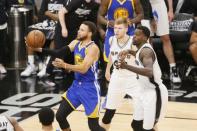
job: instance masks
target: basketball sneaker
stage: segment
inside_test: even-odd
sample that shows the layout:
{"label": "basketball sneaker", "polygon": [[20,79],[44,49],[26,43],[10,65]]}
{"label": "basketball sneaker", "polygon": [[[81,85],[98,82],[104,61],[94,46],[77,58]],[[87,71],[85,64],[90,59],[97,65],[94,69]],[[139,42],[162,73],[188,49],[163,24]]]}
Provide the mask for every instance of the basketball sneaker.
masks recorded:
{"label": "basketball sneaker", "polygon": [[32,75],[32,74],[36,74],[37,70],[36,66],[33,64],[32,65],[28,64],[25,70],[22,72],[21,71],[21,75],[20,73],[21,77],[28,77]]}
{"label": "basketball sneaker", "polygon": [[0,66],[0,74],[4,74],[7,73],[6,69],[5,68],[1,63]]}
{"label": "basketball sneaker", "polygon": [[181,80],[179,75],[178,72],[177,68],[175,66],[171,68],[170,71],[170,79],[172,83],[181,83]]}
{"label": "basketball sneaker", "polygon": [[42,68],[37,75],[40,79],[41,78],[45,76],[46,76],[46,70],[47,66],[44,64]]}

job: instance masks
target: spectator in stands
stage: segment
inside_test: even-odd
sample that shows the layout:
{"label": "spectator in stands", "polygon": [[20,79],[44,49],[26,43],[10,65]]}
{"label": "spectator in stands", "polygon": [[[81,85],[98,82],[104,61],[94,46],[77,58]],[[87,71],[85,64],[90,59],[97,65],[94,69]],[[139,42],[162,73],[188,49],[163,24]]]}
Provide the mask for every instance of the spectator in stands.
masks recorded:
{"label": "spectator in stands", "polygon": [[[43,0],[41,6],[38,17],[39,19],[37,20],[41,23],[33,25],[35,27],[31,27],[34,29],[45,30],[47,33],[47,28],[51,28],[55,27],[56,20],[57,22],[58,20],[58,13],[57,15],[59,8],[63,7],[62,0]],[[31,49],[28,48],[27,50],[28,54],[28,64],[26,68],[22,73],[21,71],[21,76],[24,77],[28,77],[32,74],[35,74],[37,70],[37,67],[35,66],[34,53]],[[41,78],[41,77],[45,76],[46,72],[46,68],[50,57],[47,57],[46,61],[44,62],[43,67],[37,75],[37,76]],[[53,40],[49,41],[45,42],[48,43],[49,43],[52,49],[53,47]],[[54,38],[49,38],[52,39]],[[49,29],[48,31],[50,31]]]}
{"label": "spectator in stands", "polygon": [[0,3],[0,74],[3,74],[7,72],[4,66],[3,67],[4,61],[3,61],[5,58],[5,48],[6,44],[7,28],[7,17],[6,8],[5,4],[6,0],[1,0]]}
{"label": "spectator in stands", "polygon": [[151,26],[149,26],[149,28],[153,26],[152,31],[154,34],[155,32],[158,37],[159,35],[163,43],[163,49],[164,53],[168,60],[170,67],[170,80],[174,83],[181,83],[181,80],[179,76],[175,61],[173,49],[171,41],[169,35],[169,22],[171,22],[174,16],[173,11],[172,0],[168,0],[168,13],[167,10],[166,5],[164,0],[150,0],[150,2],[152,9],[154,19],[155,20],[151,21]]}
{"label": "spectator in stands", "polygon": [[190,44],[189,49],[191,52],[193,58],[196,63],[197,63],[197,0],[185,0],[180,10],[180,13],[186,13],[193,14],[195,18],[195,20],[193,24],[191,37],[190,40]]}
{"label": "spectator in stands", "polygon": [[39,111],[38,115],[39,119],[39,120],[42,125],[42,130],[45,131],[54,131],[53,125],[52,124],[54,121],[54,114],[53,110],[47,107],[43,108]]}
{"label": "spectator in stands", "polygon": [[[16,120],[17,119],[11,118],[13,117],[0,116],[0,120],[1,126],[0,127],[0,131],[23,131],[23,130],[20,126]],[[2,123],[6,123],[7,124],[2,124]]]}

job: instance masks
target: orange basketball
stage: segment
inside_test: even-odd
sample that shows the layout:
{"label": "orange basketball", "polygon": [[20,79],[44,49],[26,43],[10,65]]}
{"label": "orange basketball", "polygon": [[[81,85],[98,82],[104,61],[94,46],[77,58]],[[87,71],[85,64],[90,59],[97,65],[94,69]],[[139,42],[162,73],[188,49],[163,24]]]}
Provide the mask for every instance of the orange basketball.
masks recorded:
{"label": "orange basketball", "polygon": [[45,34],[42,32],[38,30],[33,30],[29,32],[26,38],[26,43],[29,47],[36,48],[40,48],[44,46],[46,38],[45,39]]}

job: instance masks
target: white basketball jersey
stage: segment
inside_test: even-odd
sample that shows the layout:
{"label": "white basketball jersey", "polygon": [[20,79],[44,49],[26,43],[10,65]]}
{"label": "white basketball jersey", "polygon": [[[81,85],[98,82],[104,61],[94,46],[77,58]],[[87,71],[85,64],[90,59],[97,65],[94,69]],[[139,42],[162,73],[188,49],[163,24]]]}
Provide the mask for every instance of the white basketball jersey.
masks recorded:
{"label": "white basketball jersey", "polygon": [[[118,42],[117,38],[115,36],[111,36],[113,37],[110,37],[110,53],[114,67],[112,76],[113,75],[114,75],[122,77],[137,76],[136,73],[134,73],[125,69],[117,69],[115,65],[116,63],[117,65],[118,60],[118,56],[121,51],[131,49],[132,45],[132,36],[130,36],[128,40],[124,45],[120,45]],[[125,60],[128,65],[135,65],[135,57],[129,54],[129,55],[126,56]]]}
{"label": "white basketball jersey", "polygon": [[4,116],[0,116],[0,131],[4,130],[9,131],[14,131],[14,128],[8,119],[8,118]]}
{"label": "white basketball jersey", "polygon": [[[155,83],[158,83],[156,84],[161,85],[162,83],[161,75],[162,77],[162,75],[160,67],[158,63],[158,61],[155,53],[153,48],[152,47],[149,43],[144,44],[137,52],[136,55],[136,65],[138,65],[138,67],[144,68],[143,64],[142,63],[139,56],[140,56],[141,50],[144,48],[148,48],[152,49],[153,53],[154,51],[155,56],[155,60],[153,64],[153,78],[155,79],[153,79]],[[155,85],[150,81],[149,77],[140,75],[138,75],[139,80],[138,78],[140,84],[141,84],[142,87],[147,88],[155,88]]]}

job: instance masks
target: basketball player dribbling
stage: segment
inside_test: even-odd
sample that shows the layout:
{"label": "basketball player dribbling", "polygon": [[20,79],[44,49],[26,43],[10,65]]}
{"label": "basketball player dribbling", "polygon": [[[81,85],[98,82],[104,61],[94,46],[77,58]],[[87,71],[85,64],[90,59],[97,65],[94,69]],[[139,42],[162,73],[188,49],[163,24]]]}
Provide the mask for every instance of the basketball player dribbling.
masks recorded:
{"label": "basketball player dribbling", "polygon": [[[134,131],[156,131],[156,125],[159,120],[164,117],[168,100],[168,93],[167,89],[163,83],[162,82],[161,76],[161,72],[157,59],[156,53],[155,53],[153,47],[147,42],[148,38],[149,40],[150,32],[148,28],[144,26],[141,26],[137,28],[133,37],[133,42],[138,48],[138,50],[135,55],[136,63],[135,65],[130,65],[126,64],[125,60],[125,57],[133,51],[131,50],[120,52],[119,57],[120,55],[121,61],[118,67],[129,70],[130,71],[138,74],[138,80],[143,90],[143,91],[140,98],[140,103],[136,103],[138,104],[138,108],[136,111],[135,121],[133,123]],[[155,129],[152,128],[155,126]],[[138,65],[136,68],[136,64]]]}
{"label": "basketball player dribbling", "polygon": [[[103,127],[107,130],[109,129],[111,121],[116,111],[121,104],[122,100],[123,100],[125,95],[127,94],[131,96],[132,96],[134,105],[134,121],[135,119],[135,110],[137,105],[136,104],[139,98],[141,89],[139,84],[136,78],[137,77],[136,73],[134,73],[124,69],[119,69],[115,67],[118,63],[118,53],[124,50],[130,49],[132,45],[132,36],[127,35],[128,27],[128,22],[126,18],[119,18],[115,20],[114,30],[115,36],[112,36],[109,40],[110,46],[110,50],[109,61],[107,65],[106,72],[106,78],[109,82],[108,93],[106,99],[106,104],[105,106],[106,110],[104,116],[102,120],[101,125]],[[133,64],[135,63],[135,59],[133,55],[128,54],[126,60],[128,64]],[[110,74],[110,69],[113,64],[114,69],[111,75]]]}
{"label": "basketball player dribbling", "polygon": [[39,48],[32,50],[55,56],[59,56],[58,54],[64,53],[68,56],[74,51],[74,55],[75,65],[70,64],[65,62],[61,59],[57,58],[51,63],[56,67],[75,72],[75,79],[72,84],[69,88],[67,92],[65,92],[62,96],[63,99],[56,114],[56,118],[60,126],[63,131],[71,131],[69,122],[67,120],[68,115],[74,111],[78,107],[83,104],[85,112],[88,118],[88,126],[91,131],[106,131],[101,127],[100,127],[98,122],[99,118],[100,100],[100,88],[98,84],[97,78],[98,64],[99,54],[100,54],[98,46],[92,41],[92,37],[94,37],[97,29],[95,23],[88,21],[84,21],[80,26],[78,31],[77,40],[73,40],[70,44],[58,50],[51,50]]}

